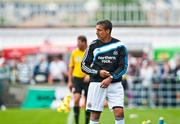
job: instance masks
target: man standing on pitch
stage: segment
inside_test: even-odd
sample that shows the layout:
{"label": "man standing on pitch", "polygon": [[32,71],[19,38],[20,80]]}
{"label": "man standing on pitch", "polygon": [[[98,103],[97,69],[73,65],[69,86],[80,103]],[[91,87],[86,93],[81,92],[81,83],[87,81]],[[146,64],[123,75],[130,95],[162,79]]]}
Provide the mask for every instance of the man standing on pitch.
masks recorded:
{"label": "man standing on pitch", "polygon": [[104,105],[104,101],[107,100],[109,108],[113,110],[115,118],[115,124],[124,124],[124,113],[123,109],[124,103],[124,91],[121,82],[123,74],[125,74],[128,66],[128,54],[125,45],[119,40],[112,37],[111,38],[112,23],[108,20],[103,20],[96,23],[96,32],[98,39],[94,40],[87,49],[82,62],[81,65],[81,69],[86,73],[90,75],[90,83],[88,91],[88,95],[87,100],[86,109],[91,112],[90,119],[90,124],[98,124],[99,122],[100,115],[103,110]]}
{"label": "man standing on pitch", "polygon": [[[71,92],[72,90],[74,94],[74,111],[75,123],[78,124],[79,124],[79,118],[80,108],[80,104],[79,106],[82,90],[84,90],[85,101],[86,103],[87,92],[89,84],[89,76],[81,71],[81,65],[82,59],[84,55],[85,51],[87,47],[87,40],[85,36],[80,35],[77,39],[77,48],[72,53],[70,59],[69,67],[68,82],[68,86]],[[86,111],[85,114],[86,119],[85,120],[85,124],[87,124],[89,123],[90,113]]]}

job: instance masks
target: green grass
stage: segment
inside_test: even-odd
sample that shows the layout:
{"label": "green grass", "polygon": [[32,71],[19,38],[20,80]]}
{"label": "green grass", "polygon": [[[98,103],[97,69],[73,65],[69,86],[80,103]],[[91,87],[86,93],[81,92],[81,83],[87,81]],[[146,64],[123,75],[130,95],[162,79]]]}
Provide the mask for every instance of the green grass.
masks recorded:
{"label": "green grass", "polygon": [[[142,124],[142,121],[151,120],[151,123],[154,124],[158,124],[159,117],[163,116],[166,123],[167,124],[180,124],[180,117],[179,119],[180,111],[180,107],[178,110],[177,108],[175,109],[157,109],[153,108],[155,109],[143,108],[145,109],[127,109],[126,107],[125,112],[125,120],[126,124]],[[112,113],[107,109],[106,109],[102,115],[101,118],[101,124],[113,124],[113,118],[114,118]]]}
{"label": "green grass", "polygon": [[[180,124],[180,117],[179,119],[180,112],[180,108],[176,109],[178,108],[170,109],[172,108],[167,109],[161,108],[163,109],[126,109],[125,113],[126,119],[126,120],[128,123],[129,124],[140,124],[143,122],[141,121],[147,120],[151,120],[152,124],[158,124],[159,117],[163,116],[166,123],[167,124]],[[137,118],[130,118],[130,114],[137,114]]]}
{"label": "green grass", "polygon": [[[66,124],[67,122],[67,120],[68,114],[64,113],[60,113],[49,109],[9,109],[5,111],[0,111],[0,124]],[[180,116],[179,118],[180,112],[180,108],[176,108],[160,109],[151,109],[147,108],[141,109],[127,109],[126,107],[125,112],[125,118],[126,124],[140,124],[145,120],[151,120],[152,124],[158,124],[158,120],[160,116],[163,116],[166,123],[167,124],[180,124]],[[112,113],[107,109],[105,109],[101,116],[100,123],[101,124],[114,124],[114,120],[113,113]],[[84,110],[82,110],[80,114],[81,114],[80,119],[80,124],[84,124]]]}
{"label": "green grass", "polygon": [[0,124],[66,124],[66,119],[68,115],[68,114],[63,113],[59,113],[55,111],[48,109],[9,109],[5,111],[0,111]]}

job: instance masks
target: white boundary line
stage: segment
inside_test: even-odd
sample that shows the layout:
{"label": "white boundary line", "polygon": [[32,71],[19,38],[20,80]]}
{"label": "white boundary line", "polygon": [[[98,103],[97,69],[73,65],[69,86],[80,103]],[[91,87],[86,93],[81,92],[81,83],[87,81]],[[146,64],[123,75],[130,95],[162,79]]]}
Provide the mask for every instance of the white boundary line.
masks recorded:
{"label": "white boundary line", "polygon": [[73,124],[73,115],[74,117],[73,109],[71,109],[68,115],[67,122],[67,124]]}

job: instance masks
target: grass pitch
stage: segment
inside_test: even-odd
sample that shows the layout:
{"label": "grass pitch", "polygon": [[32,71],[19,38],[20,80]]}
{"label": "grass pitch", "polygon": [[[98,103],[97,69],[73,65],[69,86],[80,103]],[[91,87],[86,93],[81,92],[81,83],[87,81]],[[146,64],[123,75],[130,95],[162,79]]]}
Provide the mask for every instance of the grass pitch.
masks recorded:
{"label": "grass pitch", "polygon": [[[54,111],[50,109],[8,109],[5,111],[0,111],[0,124],[67,124],[68,113],[60,113],[56,111]],[[180,112],[180,108],[156,109],[142,108],[144,109],[131,109],[125,108],[125,118],[126,124],[140,124],[145,120],[151,120],[152,124],[158,124],[158,120],[160,116],[164,117],[166,124],[180,124],[180,116],[179,118]],[[113,113],[112,113],[107,109],[105,109],[101,115],[100,124],[114,124],[114,120]],[[80,124],[84,124],[84,110],[82,110],[80,114]]]}

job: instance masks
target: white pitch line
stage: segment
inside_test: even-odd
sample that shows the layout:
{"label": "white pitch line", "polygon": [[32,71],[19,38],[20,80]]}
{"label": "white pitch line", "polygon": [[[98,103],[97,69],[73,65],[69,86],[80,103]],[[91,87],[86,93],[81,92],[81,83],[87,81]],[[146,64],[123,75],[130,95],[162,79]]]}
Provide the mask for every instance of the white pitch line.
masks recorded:
{"label": "white pitch line", "polygon": [[71,109],[68,115],[67,122],[67,124],[73,124],[73,115],[74,117],[73,109]]}

